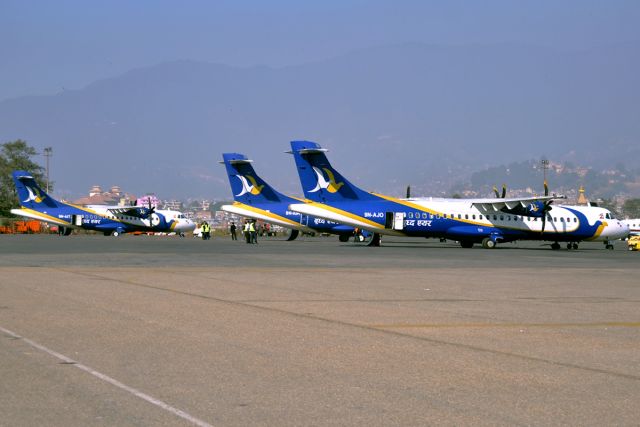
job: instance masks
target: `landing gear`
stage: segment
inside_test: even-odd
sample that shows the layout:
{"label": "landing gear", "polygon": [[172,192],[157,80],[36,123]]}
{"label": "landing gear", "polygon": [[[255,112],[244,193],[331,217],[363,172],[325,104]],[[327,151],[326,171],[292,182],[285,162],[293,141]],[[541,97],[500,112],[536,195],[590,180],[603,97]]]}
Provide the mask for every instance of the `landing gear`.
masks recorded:
{"label": "landing gear", "polygon": [[339,241],[342,242],[348,242],[350,238],[350,235],[346,234],[343,234],[339,235]]}
{"label": "landing gear", "polygon": [[604,244],[605,244],[605,248],[608,250],[613,250],[614,248],[613,244],[609,241],[605,241]]}
{"label": "landing gear", "polygon": [[372,246],[377,247],[381,246],[381,237],[379,233],[373,233],[371,240],[368,244],[367,246]]}
{"label": "landing gear", "polygon": [[460,241],[460,246],[463,248],[472,248],[474,245],[475,244],[471,241]]}
{"label": "landing gear", "polygon": [[483,248],[487,249],[491,249],[495,248],[496,244],[496,242],[490,238],[485,238],[484,240],[483,238],[482,244]]}
{"label": "landing gear", "polygon": [[553,242],[555,243],[551,244],[551,249],[554,250],[559,250],[560,248],[560,244],[557,242]]}
{"label": "landing gear", "polygon": [[577,250],[578,248],[578,243],[576,242],[571,242],[567,243],[567,249],[570,250]]}
{"label": "landing gear", "polygon": [[121,234],[120,233],[118,230],[114,230],[111,234],[111,236],[116,237],[117,237]]}

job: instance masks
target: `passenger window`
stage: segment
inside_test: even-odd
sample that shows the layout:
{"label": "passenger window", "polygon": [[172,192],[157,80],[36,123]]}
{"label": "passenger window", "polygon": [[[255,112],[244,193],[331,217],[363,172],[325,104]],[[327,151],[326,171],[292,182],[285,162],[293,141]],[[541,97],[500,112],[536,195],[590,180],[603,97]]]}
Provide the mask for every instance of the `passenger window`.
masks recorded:
{"label": "passenger window", "polygon": [[413,218],[413,213],[411,212],[408,213],[408,218],[411,219]]}
{"label": "passenger window", "polygon": [[481,220],[483,219],[483,215],[481,213],[479,216],[480,221]]}
{"label": "passenger window", "polygon": [[493,219],[495,220],[499,219],[497,217],[497,215],[493,215]]}
{"label": "passenger window", "polygon": [[423,213],[422,216],[423,219],[426,219],[427,217],[427,213]]}
{"label": "passenger window", "polygon": [[468,214],[465,214],[465,219],[469,219],[469,218]]}
{"label": "passenger window", "polygon": [[507,217],[507,221],[510,221],[511,220],[511,216],[509,214]]}
{"label": "passenger window", "polygon": [[504,220],[504,216],[502,215],[500,215],[500,220],[503,221]]}
{"label": "passenger window", "polygon": [[476,220],[474,219],[476,219],[476,215],[474,214],[472,215],[472,219]]}
{"label": "passenger window", "polygon": [[458,219],[461,219],[462,218],[461,214],[458,214]]}

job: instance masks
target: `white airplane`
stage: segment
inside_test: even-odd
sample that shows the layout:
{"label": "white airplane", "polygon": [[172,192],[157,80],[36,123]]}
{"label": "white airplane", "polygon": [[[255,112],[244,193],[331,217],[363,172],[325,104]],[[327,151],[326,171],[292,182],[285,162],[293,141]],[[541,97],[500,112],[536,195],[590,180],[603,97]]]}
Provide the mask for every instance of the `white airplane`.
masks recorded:
{"label": "white airplane", "polygon": [[613,217],[610,211],[601,207],[551,205],[558,196],[549,196],[545,182],[545,195],[521,198],[469,199],[446,199],[426,198],[402,199],[364,191],[353,184],[331,166],[325,154],[327,150],[310,141],[292,141],[291,146],[306,200],[302,203],[291,203],[290,210],[365,229],[376,234],[443,238],[459,241],[462,248],[469,248],[480,242],[484,248],[493,248],[499,243],[520,240],[532,240],[551,241],[551,249],[560,249],[560,242],[566,243],[568,249],[577,249],[580,241],[603,241],[608,249],[613,249],[611,241],[625,237],[629,234],[629,227]]}
{"label": "white airplane", "polygon": [[10,210],[13,214],[57,225],[62,228],[62,234],[68,235],[76,228],[99,231],[106,235],[118,236],[123,233],[141,231],[163,232],[181,234],[192,231],[196,228],[194,223],[180,212],[171,210],[158,210],[152,207],[133,206],[129,207],[98,205],[84,207],[55,200],[42,190],[31,175],[25,171],[14,171],[13,176],[21,207]]}
{"label": "white airplane", "polygon": [[635,218],[637,219],[626,219],[621,221],[629,227],[629,235],[640,235],[640,218]]}

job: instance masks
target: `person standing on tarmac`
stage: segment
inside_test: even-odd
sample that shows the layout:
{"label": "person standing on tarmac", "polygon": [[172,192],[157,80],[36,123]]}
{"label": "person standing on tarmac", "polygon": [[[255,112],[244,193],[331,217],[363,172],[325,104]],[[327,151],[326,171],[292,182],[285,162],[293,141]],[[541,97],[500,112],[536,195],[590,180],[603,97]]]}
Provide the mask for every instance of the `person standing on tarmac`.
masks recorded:
{"label": "person standing on tarmac", "polygon": [[231,235],[232,240],[237,240],[236,230],[237,228],[235,224],[236,223],[232,221],[229,228]]}
{"label": "person standing on tarmac", "polygon": [[249,231],[250,229],[250,235],[251,243],[257,244],[257,238],[256,221],[254,220],[250,222],[250,226]]}
{"label": "person standing on tarmac", "polygon": [[251,242],[250,228],[250,224],[249,220],[245,220],[244,226],[243,229],[245,240],[247,244],[250,244]]}
{"label": "person standing on tarmac", "polygon": [[210,228],[209,224],[205,221],[203,223],[201,227],[202,239],[205,240],[209,240],[210,238]]}

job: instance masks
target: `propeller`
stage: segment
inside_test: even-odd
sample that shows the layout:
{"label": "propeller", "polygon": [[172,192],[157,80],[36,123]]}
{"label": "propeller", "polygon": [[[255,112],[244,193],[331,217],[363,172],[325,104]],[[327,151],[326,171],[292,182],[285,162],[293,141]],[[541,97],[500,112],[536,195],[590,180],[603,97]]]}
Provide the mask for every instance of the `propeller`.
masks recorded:
{"label": "propeller", "polygon": [[493,190],[496,196],[496,198],[505,198],[507,189],[506,184],[503,184],[502,188],[502,192],[500,194],[496,186],[493,187]]}
{"label": "propeller", "polygon": [[[542,226],[541,233],[544,233],[547,217],[548,212],[552,209],[551,205],[553,201],[554,200],[550,200],[545,202],[544,203],[541,211],[542,217]],[[544,188],[544,195],[547,196],[549,195],[549,190],[548,185],[546,179],[543,184]]]}
{"label": "propeller", "polygon": [[406,193],[406,197],[407,199],[411,198],[411,187],[409,186],[407,186]]}

